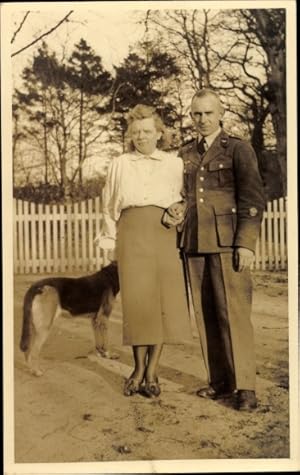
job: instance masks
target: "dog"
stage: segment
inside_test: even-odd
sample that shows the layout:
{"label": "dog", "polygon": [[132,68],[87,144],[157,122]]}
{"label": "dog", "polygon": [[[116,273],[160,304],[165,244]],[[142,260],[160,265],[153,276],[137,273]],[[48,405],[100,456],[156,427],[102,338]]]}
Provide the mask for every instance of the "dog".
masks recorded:
{"label": "dog", "polygon": [[40,352],[49,335],[53,323],[64,311],[68,311],[72,316],[79,316],[85,314],[90,314],[95,340],[96,352],[103,357],[112,358],[107,348],[108,318],[111,313],[115,299],[120,289],[119,284],[118,271],[116,261],[111,263],[92,275],[77,278],[63,277],[43,279],[33,284],[27,291],[24,297],[23,308],[23,323],[20,344],[21,351],[25,353],[25,358],[30,371],[34,375],[39,376],[43,374],[39,364]]}

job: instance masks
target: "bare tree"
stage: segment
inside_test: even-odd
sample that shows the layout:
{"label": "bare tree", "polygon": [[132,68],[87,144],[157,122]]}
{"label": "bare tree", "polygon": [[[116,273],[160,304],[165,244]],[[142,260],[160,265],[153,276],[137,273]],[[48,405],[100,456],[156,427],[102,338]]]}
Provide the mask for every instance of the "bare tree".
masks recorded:
{"label": "bare tree", "polygon": [[[26,45],[11,54],[11,57],[14,57],[26,50],[44,38],[49,35],[65,22],[69,21],[69,17],[73,12],[73,10],[72,10],[60,20],[60,21],[48,30]],[[24,24],[27,17],[30,12],[27,12],[25,15],[18,28],[13,35],[11,42],[12,43],[13,43],[17,35],[21,30]]]}
{"label": "bare tree", "polygon": [[277,150],[284,188],[284,192],[286,192],[287,171],[286,156],[287,125],[286,120],[286,48],[285,44],[286,36],[285,32],[286,28],[285,13],[285,9],[270,9],[266,10],[258,9],[243,11],[242,13],[247,23],[249,33],[256,36],[257,40],[267,55],[268,62],[266,70],[267,77],[267,81],[264,93],[269,102],[269,106],[277,141]]}
{"label": "bare tree", "polygon": [[167,50],[179,60],[183,73],[190,76],[195,89],[201,88],[207,86],[211,83],[212,64],[208,49],[210,41],[210,34],[208,26],[210,15],[210,10],[196,10],[192,11],[181,10],[157,11],[153,10],[147,12],[145,23],[148,31],[158,31],[163,35],[161,39],[167,47]]}
{"label": "bare tree", "polygon": [[[59,186],[63,195],[67,196],[71,188],[82,172],[82,166],[90,155],[92,148],[98,144],[102,134],[107,130],[109,118],[101,113],[98,108],[108,99],[99,93],[99,74],[103,74],[103,83],[108,82],[107,89],[110,85],[108,73],[105,77],[103,69],[95,68],[95,77],[91,77],[94,83],[89,85],[89,93],[82,97],[80,85],[73,82],[74,65],[59,62],[55,54],[49,52],[47,45],[43,45],[34,57],[32,66],[25,69],[23,73],[24,85],[22,91],[16,91],[15,106],[22,110],[22,130],[26,134],[25,141],[34,143],[42,156],[45,170],[45,183],[55,181]],[[77,162],[79,137],[81,145],[80,162]],[[91,59],[86,65],[95,66]],[[86,71],[85,79],[89,78]],[[96,64],[100,61],[99,57]]]}
{"label": "bare tree", "polygon": [[[234,122],[238,119],[238,124],[245,127],[260,160],[264,157],[266,126],[267,119],[271,115],[277,142],[278,159],[281,163],[282,183],[286,181],[285,145],[286,135],[285,126],[279,134],[280,111],[285,120],[285,75],[285,52],[284,17],[281,10],[181,10],[167,11],[148,11],[145,20],[146,30],[157,37],[159,45],[175,56],[183,74],[183,79],[193,90],[208,86],[220,92]],[[276,28],[279,32],[279,37],[274,38]]]}
{"label": "bare tree", "polygon": [[11,41],[11,45],[14,42],[19,32],[21,31],[24,24],[26,20],[30,13],[30,11],[27,11],[21,21],[19,25],[13,34]]}

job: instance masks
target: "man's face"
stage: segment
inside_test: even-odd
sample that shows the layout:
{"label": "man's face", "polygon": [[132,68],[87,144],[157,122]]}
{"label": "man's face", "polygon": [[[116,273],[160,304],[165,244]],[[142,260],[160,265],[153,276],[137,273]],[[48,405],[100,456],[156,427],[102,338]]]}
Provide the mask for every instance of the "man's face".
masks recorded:
{"label": "man's face", "polygon": [[205,137],[210,135],[218,129],[220,125],[220,121],[223,117],[224,111],[218,99],[212,95],[209,95],[201,97],[197,97],[193,99],[191,107],[191,116],[193,120],[198,133]]}
{"label": "man's face", "polygon": [[152,117],[143,119],[139,120],[136,120],[132,123],[130,133],[131,138],[135,147],[140,153],[145,154],[150,154],[156,149],[157,143],[161,136],[161,132],[158,132],[155,125],[154,119]]}

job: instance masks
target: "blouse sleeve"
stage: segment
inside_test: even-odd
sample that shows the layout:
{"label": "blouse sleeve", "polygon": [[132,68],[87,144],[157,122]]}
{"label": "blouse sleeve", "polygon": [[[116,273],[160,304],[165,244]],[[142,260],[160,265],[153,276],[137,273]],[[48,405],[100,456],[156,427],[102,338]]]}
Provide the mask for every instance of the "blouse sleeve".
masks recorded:
{"label": "blouse sleeve", "polygon": [[178,170],[180,178],[180,194],[182,198],[183,200],[185,195],[184,190],[184,167],[183,160],[179,157],[177,155],[178,165]]}
{"label": "blouse sleeve", "polygon": [[102,194],[102,214],[103,216],[101,230],[100,234],[96,237],[96,241],[99,246],[104,249],[115,249],[116,233],[116,224],[120,216],[121,210],[120,176],[121,169],[119,157],[112,160],[109,166],[105,185]]}

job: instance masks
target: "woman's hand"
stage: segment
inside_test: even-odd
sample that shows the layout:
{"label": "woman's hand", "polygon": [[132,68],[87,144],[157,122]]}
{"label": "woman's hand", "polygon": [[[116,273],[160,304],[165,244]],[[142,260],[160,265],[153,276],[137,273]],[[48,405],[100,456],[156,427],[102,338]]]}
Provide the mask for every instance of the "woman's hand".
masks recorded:
{"label": "woman's hand", "polygon": [[110,262],[116,262],[117,260],[116,249],[112,249],[114,250],[108,250],[107,253],[107,257]]}
{"label": "woman's hand", "polygon": [[176,220],[183,220],[186,209],[186,203],[182,202],[176,202],[178,203],[173,203],[168,209],[167,207],[167,212],[170,216],[170,217],[175,219]]}
{"label": "woman's hand", "polygon": [[112,250],[115,248],[115,244],[116,244],[114,237],[102,235],[100,233],[94,240],[94,245],[98,246],[102,249],[107,250]]}

